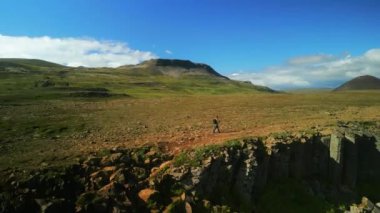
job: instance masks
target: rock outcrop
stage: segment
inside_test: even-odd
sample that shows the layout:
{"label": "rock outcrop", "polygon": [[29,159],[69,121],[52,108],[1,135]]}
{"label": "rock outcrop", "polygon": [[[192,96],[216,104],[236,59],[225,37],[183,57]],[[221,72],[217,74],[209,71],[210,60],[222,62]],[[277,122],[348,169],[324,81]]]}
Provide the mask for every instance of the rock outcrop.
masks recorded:
{"label": "rock outcrop", "polygon": [[[376,181],[380,180],[380,143],[373,134],[349,127],[343,126],[332,134],[327,136],[316,134],[297,136],[288,135],[277,137],[246,139],[231,146],[227,145],[211,151],[205,149],[200,157],[189,155],[185,162],[190,162],[191,167],[178,169],[174,164],[170,169],[166,169],[165,175],[175,179],[177,183],[182,183],[185,190],[189,191],[197,197],[201,197],[219,205],[226,204],[234,209],[252,211],[254,202],[268,183],[290,178],[308,182],[312,194],[320,196],[327,200],[338,201],[343,198],[347,202],[355,202],[355,188],[358,183]],[[200,162],[191,162],[199,158]]]}

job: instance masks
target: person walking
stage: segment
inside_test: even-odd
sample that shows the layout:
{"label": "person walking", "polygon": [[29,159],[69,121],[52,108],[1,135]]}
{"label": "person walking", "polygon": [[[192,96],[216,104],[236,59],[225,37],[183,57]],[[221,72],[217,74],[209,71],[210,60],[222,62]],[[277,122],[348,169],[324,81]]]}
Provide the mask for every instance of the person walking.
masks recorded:
{"label": "person walking", "polygon": [[213,120],[213,133],[220,133],[219,124],[220,122],[218,116],[216,116]]}

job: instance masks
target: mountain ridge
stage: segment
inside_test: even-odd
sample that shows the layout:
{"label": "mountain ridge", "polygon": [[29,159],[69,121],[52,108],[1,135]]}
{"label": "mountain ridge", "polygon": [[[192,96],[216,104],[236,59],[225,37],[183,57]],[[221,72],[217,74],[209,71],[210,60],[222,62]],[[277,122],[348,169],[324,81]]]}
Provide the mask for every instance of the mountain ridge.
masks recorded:
{"label": "mountain ridge", "polygon": [[149,59],[151,60],[144,61],[138,64],[134,65],[126,65],[118,67],[120,69],[148,69],[152,70],[156,72],[155,74],[161,74],[168,75],[174,77],[179,77],[185,75],[205,75],[228,79],[230,79],[222,75],[216,71],[210,66],[206,64],[202,63],[196,63],[189,60],[173,59]]}

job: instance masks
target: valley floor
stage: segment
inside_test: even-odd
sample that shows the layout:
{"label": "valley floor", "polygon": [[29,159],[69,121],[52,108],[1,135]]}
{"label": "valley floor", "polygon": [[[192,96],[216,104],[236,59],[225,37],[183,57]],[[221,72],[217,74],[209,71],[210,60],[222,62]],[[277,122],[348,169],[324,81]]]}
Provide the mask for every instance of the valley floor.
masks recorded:
{"label": "valley floor", "polygon": [[[74,161],[81,156],[115,147],[134,147],[149,144],[156,144],[173,153],[177,153],[184,149],[215,143],[220,143],[230,139],[252,136],[261,136],[276,132],[297,131],[313,128],[323,131],[327,131],[339,121],[380,121],[380,92],[328,92],[297,94],[288,93],[270,94],[263,93],[247,94],[174,96],[155,98],[132,98],[128,97],[87,99],[83,98],[69,98],[57,100],[50,100],[6,102],[0,102],[0,170],[6,170],[13,167],[30,168],[45,166],[59,165]],[[212,120],[217,114],[220,119],[221,134],[212,134]]]}

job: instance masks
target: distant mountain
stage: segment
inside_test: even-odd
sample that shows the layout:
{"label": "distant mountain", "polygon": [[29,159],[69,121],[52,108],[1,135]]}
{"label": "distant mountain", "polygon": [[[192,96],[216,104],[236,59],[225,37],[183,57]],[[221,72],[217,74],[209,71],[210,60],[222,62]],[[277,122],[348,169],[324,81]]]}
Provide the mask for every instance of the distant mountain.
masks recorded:
{"label": "distant mountain", "polygon": [[191,61],[187,60],[169,59],[154,59],[146,61],[136,65],[132,65],[122,66],[118,68],[120,69],[135,70],[139,70],[139,72],[143,72],[143,70],[149,71],[149,73],[154,74],[161,74],[170,76],[175,77],[180,77],[186,75],[201,75],[217,77],[221,78],[228,79],[228,78],[216,72],[213,68],[208,65],[200,63],[195,63]]}
{"label": "distant mountain", "polygon": [[338,91],[355,90],[375,90],[380,89],[380,79],[373,76],[367,75],[363,75],[365,76],[360,76],[353,79],[343,84],[335,89],[334,91]]}
{"label": "distant mountain", "polygon": [[232,80],[216,72],[213,68],[206,64],[196,63],[186,60],[179,60],[159,59],[149,60],[136,65],[127,65],[116,68],[102,67],[95,68],[81,67],[69,67],[41,60],[31,59],[0,59],[0,96],[12,98],[21,96],[34,97],[35,94],[42,98],[49,98],[93,96],[95,95],[102,96],[121,95],[121,97],[152,97],[179,94],[218,94],[241,93],[272,92],[277,92],[267,87],[254,85],[248,82],[244,82]]}
{"label": "distant mountain", "polygon": [[225,84],[226,85],[232,84],[243,89],[244,90],[248,88],[258,91],[269,92],[278,92],[267,87],[255,85],[249,82],[244,82],[240,81],[232,80],[227,77],[222,75],[216,71],[210,66],[206,64],[200,63],[196,63],[189,60],[169,59],[151,59],[136,65],[127,65],[116,68],[117,70],[121,70],[127,74],[131,75],[140,76],[166,76],[171,78],[180,79],[190,79],[195,83],[198,81],[208,79],[214,82],[214,87],[218,84],[221,85]]}

